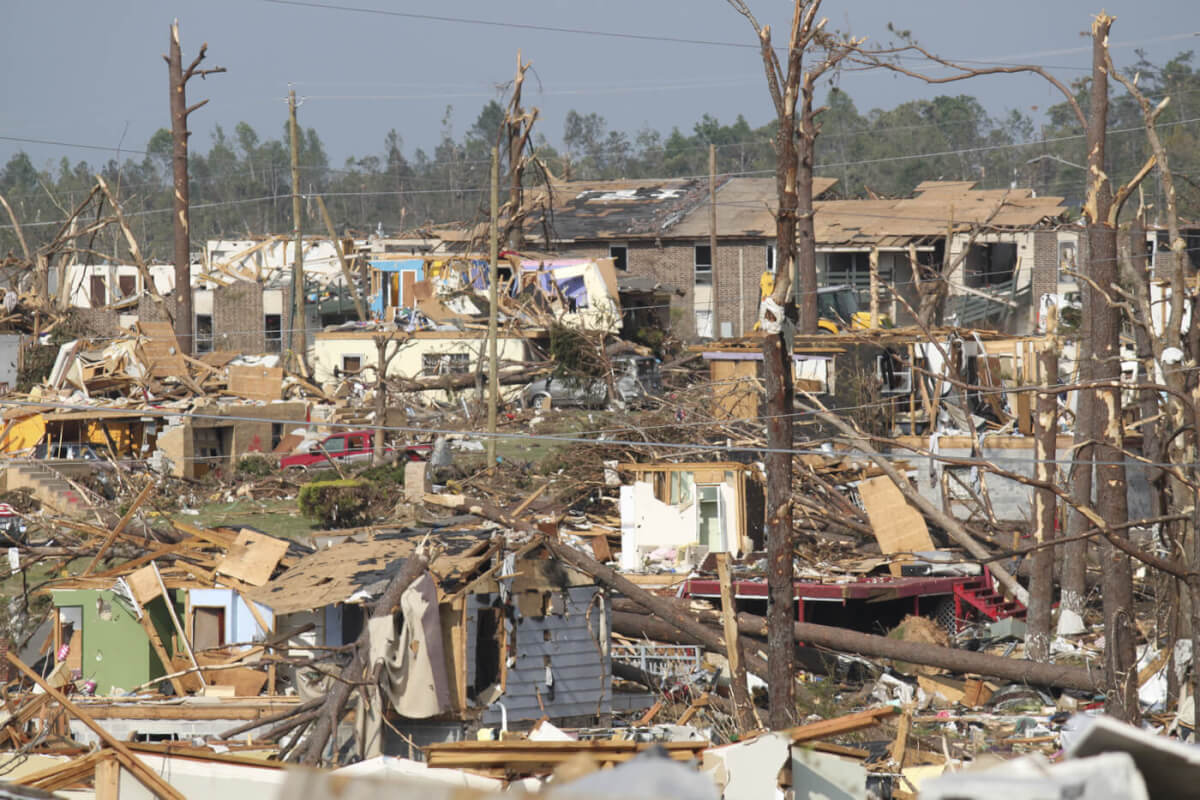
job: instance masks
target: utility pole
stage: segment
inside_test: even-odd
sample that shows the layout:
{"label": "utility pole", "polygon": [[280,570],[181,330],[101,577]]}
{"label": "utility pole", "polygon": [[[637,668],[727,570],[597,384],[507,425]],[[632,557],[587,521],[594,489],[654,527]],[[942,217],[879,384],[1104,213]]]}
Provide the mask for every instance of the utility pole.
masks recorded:
{"label": "utility pole", "polygon": [[710,310],[712,321],[712,333],[714,338],[721,338],[718,295],[719,283],[717,264],[717,216],[716,193],[716,154],[715,145],[710,142],[709,151],[710,212],[710,232],[709,237],[711,273],[711,301]]}
{"label": "utility pole", "polygon": [[173,146],[174,230],[173,253],[174,257],[176,310],[172,322],[178,342],[184,353],[194,353],[193,320],[193,308],[190,275],[189,180],[188,173],[188,136],[187,122],[190,114],[208,103],[207,98],[188,107],[186,96],[186,84],[192,77],[225,72],[225,68],[197,69],[206,56],[207,43],[203,44],[194,60],[184,70],[177,20],[171,24],[168,55],[162,56],[168,65]]}
{"label": "utility pole", "polygon": [[499,389],[497,341],[498,315],[498,292],[497,288],[498,274],[498,219],[499,151],[497,146],[492,147],[490,202],[489,267],[488,372],[488,436],[486,446],[487,457],[489,466],[496,465],[496,441],[498,393]]}
{"label": "utility pole", "polygon": [[299,372],[306,372],[305,357],[307,343],[305,325],[305,303],[303,257],[302,211],[300,191],[299,150],[299,135],[296,110],[297,106],[294,89],[289,89],[289,118],[294,254],[292,277],[292,301],[293,305],[291,346],[293,354],[293,363]]}

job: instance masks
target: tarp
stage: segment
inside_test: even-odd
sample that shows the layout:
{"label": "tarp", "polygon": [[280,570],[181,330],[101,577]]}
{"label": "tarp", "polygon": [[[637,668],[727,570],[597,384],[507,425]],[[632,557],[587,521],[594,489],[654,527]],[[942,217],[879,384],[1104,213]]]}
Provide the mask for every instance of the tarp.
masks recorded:
{"label": "tarp", "polygon": [[[382,665],[380,684],[393,710],[403,718],[424,719],[449,711],[450,703],[437,598],[437,585],[427,571],[404,591],[400,602],[404,623],[397,639],[393,616],[371,618],[367,623],[369,642],[368,674],[373,674],[378,665]],[[381,754],[382,708],[377,687],[371,687],[368,691],[358,694],[357,713],[360,753],[364,759]],[[368,694],[368,702],[363,703],[362,694]]]}

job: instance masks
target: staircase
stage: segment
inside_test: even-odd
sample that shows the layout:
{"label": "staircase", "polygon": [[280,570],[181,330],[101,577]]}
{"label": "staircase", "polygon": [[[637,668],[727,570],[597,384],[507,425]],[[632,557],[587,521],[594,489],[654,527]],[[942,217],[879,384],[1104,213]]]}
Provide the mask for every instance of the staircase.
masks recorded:
{"label": "staircase", "polygon": [[92,508],[90,502],[56,472],[36,462],[10,461],[6,467],[6,488],[10,491],[22,488],[30,488],[33,494],[43,505],[68,516],[82,516]]}
{"label": "staircase", "polygon": [[956,624],[960,625],[965,616],[964,611],[969,607],[993,622],[1010,617],[1024,618],[1027,611],[1026,607],[1015,599],[1009,599],[997,590],[990,571],[985,569],[981,575],[954,585],[953,592]]}

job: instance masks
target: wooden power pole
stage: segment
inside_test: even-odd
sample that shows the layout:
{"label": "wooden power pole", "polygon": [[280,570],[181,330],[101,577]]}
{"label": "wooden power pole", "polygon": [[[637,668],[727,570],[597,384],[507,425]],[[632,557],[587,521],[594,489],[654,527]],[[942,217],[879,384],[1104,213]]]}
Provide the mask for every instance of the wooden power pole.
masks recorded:
{"label": "wooden power pole", "polygon": [[486,450],[489,467],[496,464],[496,439],[499,382],[498,375],[497,329],[498,325],[498,224],[499,150],[494,145],[492,149],[490,202],[489,269],[488,370],[488,435]]}
{"label": "wooden power pole", "polygon": [[188,107],[186,96],[186,84],[193,76],[225,72],[223,67],[198,69],[206,54],[207,44],[202,44],[198,54],[185,70],[183,66],[178,24],[177,20],[171,24],[168,55],[163,56],[168,65],[173,149],[174,215],[174,240],[173,245],[176,305],[173,324],[180,347],[187,354],[194,352],[192,292],[190,282],[190,241],[189,218],[188,131],[187,124],[190,114],[207,103],[207,98]]}
{"label": "wooden power pole", "polygon": [[293,304],[291,347],[293,354],[293,363],[299,372],[305,372],[305,353],[307,344],[305,320],[305,302],[303,256],[302,208],[300,190],[299,151],[299,135],[296,111],[297,107],[294,89],[289,89],[289,118],[294,254],[292,274],[292,306]]}

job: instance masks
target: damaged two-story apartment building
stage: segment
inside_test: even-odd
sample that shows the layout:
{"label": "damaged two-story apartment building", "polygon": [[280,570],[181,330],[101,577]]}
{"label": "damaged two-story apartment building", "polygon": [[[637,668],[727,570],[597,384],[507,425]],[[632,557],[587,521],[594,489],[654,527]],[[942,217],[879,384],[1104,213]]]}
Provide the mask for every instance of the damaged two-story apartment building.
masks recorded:
{"label": "damaged two-story apartment building", "polygon": [[[1065,226],[1066,209],[1058,197],[1038,197],[1029,189],[980,190],[971,182],[926,181],[917,186],[913,198],[824,200],[837,181],[818,177],[814,184],[818,279],[821,287],[850,287],[861,309],[872,308],[871,293],[874,286],[878,318],[900,324],[912,320],[907,306],[918,307],[914,264],[941,268],[949,248],[950,300],[947,311],[959,324],[986,323],[1019,330],[1031,324],[1032,297],[1057,292],[1061,266],[1073,264],[1078,232]],[[774,178],[720,178],[712,194],[707,181],[697,179],[633,180],[553,183],[532,193],[524,232],[531,246],[579,256],[612,258],[619,275],[646,276],[673,290],[671,326],[684,337],[717,338],[749,334],[757,318],[764,273],[776,271],[775,211],[777,204]],[[716,255],[712,250],[714,204]]]}

